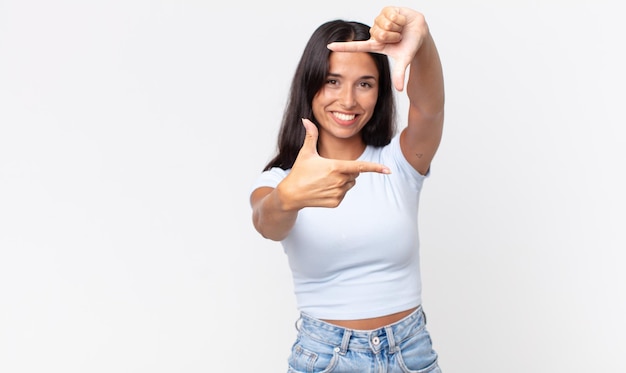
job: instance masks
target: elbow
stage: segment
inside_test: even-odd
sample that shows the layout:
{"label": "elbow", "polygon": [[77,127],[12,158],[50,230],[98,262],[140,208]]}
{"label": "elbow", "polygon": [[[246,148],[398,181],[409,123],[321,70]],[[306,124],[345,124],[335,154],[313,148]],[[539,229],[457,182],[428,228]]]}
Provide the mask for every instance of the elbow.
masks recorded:
{"label": "elbow", "polygon": [[279,242],[286,238],[286,235],[279,235],[272,232],[268,232],[260,230],[258,230],[259,233],[263,238],[274,241]]}
{"label": "elbow", "polygon": [[410,97],[409,104],[409,114],[415,118],[419,118],[426,121],[437,121],[443,118],[445,106],[445,98],[442,92],[440,95],[432,95],[428,97],[419,98],[417,97]]}
{"label": "elbow", "polygon": [[429,110],[423,110],[420,115],[425,121],[432,123],[439,123],[443,122],[444,114],[444,110],[443,105],[440,107],[429,108]]}
{"label": "elbow", "polygon": [[261,236],[266,239],[277,242],[283,241],[282,240],[287,237],[285,236],[280,236],[269,234],[265,234],[261,233]]}
{"label": "elbow", "polygon": [[422,123],[426,125],[441,126],[444,120],[444,108],[443,104],[426,107],[422,107],[417,105],[411,105],[410,110],[409,117],[414,119],[417,122]]}
{"label": "elbow", "polygon": [[279,242],[286,238],[286,234],[281,234],[271,229],[271,227],[266,224],[261,223],[261,218],[253,215],[253,224],[256,231],[265,239]]}

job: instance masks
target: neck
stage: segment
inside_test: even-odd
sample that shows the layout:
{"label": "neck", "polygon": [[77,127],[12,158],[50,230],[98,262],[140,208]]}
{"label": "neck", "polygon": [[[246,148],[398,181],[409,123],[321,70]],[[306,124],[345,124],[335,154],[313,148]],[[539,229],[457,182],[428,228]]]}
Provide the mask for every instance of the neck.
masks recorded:
{"label": "neck", "polygon": [[336,138],[330,139],[326,139],[320,138],[318,144],[318,153],[325,158],[341,160],[356,160],[362,155],[366,147],[366,146],[360,136],[355,136],[348,139],[340,139]]}

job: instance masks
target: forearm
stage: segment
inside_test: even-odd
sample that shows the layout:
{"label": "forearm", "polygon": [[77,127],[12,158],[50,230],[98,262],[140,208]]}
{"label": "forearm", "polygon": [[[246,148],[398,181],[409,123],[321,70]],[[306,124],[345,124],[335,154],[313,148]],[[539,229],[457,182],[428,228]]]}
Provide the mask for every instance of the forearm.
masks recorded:
{"label": "forearm", "polygon": [[287,209],[281,200],[278,189],[273,189],[258,201],[253,207],[253,223],[257,231],[265,238],[277,241],[284,239],[289,233],[296,221],[298,210],[291,209]]}
{"label": "forearm", "polygon": [[442,67],[439,55],[435,43],[429,31],[413,60],[411,64],[407,86],[407,93],[412,109],[417,111],[421,117],[425,119],[437,117],[443,115],[444,105],[444,88]]}

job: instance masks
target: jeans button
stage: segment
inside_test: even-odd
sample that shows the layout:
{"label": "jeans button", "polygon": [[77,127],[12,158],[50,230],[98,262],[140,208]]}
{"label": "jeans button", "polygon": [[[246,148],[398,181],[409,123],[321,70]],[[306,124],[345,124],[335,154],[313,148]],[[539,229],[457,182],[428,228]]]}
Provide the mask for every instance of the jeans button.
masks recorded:
{"label": "jeans button", "polygon": [[380,341],[378,337],[374,337],[372,338],[372,342],[374,345],[378,345],[380,342]]}

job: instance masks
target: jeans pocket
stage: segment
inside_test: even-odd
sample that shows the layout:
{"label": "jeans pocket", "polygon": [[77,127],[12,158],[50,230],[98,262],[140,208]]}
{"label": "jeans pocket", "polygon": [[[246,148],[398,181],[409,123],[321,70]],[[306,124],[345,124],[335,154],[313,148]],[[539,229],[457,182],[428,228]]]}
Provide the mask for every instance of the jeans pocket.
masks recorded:
{"label": "jeans pocket", "polygon": [[293,346],[288,361],[290,373],[330,373],[336,364],[339,356],[334,349],[334,347],[305,338],[299,338]]}
{"label": "jeans pocket", "polygon": [[399,346],[399,350],[395,354],[398,364],[405,373],[439,373],[438,361],[438,354],[433,350],[431,338],[427,330],[423,327],[420,331],[402,342]]}

